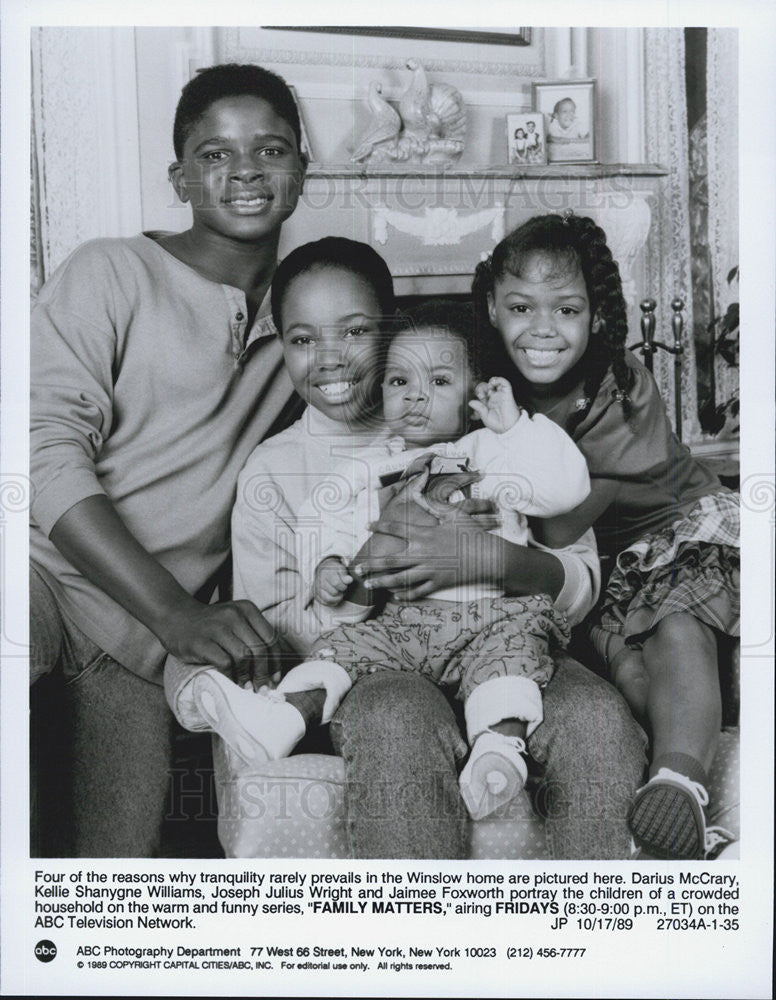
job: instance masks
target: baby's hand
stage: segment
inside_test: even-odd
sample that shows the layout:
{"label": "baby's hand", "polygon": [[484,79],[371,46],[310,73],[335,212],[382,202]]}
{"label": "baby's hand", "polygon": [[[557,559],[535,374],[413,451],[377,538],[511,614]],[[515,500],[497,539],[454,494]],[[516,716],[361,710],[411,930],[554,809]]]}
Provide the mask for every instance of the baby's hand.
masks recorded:
{"label": "baby's hand", "polygon": [[509,381],[502,377],[493,377],[486,383],[479,383],[475,389],[476,400],[470,401],[469,406],[477,413],[485,427],[489,428],[496,433],[503,433],[513,427],[520,415],[520,407],[516,404]]}
{"label": "baby's hand", "polygon": [[313,586],[313,596],[316,601],[327,606],[337,606],[341,601],[348,586],[353,580],[342,560],[338,557],[327,557],[319,563],[316,568]]}

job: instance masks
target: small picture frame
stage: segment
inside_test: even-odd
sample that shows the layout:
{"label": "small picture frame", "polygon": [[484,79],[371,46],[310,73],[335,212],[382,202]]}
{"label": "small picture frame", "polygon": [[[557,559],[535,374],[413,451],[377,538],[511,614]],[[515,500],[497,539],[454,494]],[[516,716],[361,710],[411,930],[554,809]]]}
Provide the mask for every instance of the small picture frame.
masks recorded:
{"label": "small picture frame", "polygon": [[546,140],[544,122],[544,117],[541,113],[530,112],[517,114],[507,114],[506,119],[508,161],[509,165],[541,165],[547,163]]}
{"label": "small picture frame", "polygon": [[547,163],[596,162],[596,98],[596,79],[574,80],[536,82],[532,84],[533,105],[535,110],[545,114]]}
{"label": "small picture frame", "polygon": [[289,85],[289,89],[293,96],[299,116],[301,133],[301,147],[300,152],[306,154],[309,162],[313,162],[315,159],[307,130],[305,124],[302,107],[298,95],[294,86]]}

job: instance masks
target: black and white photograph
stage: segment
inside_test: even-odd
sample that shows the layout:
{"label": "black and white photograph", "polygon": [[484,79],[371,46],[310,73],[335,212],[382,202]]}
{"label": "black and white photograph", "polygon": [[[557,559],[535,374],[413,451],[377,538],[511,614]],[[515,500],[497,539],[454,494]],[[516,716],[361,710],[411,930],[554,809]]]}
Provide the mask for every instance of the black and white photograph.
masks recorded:
{"label": "black and white photograph", "polygon": [[[529,28],[448,24],[396,27],[196,23],[106,21],[59,23],[44,3],[39,18],[15,14],[3,37],[3,229],[20,235],[3,257],[2,568],[3,597],[2,800],[4,978],[23,988],[9,949],[22,940],[37,993],[53,954],[63,992],[134,992],[132,961],[157,961],[159,993],[214,991],[216,960],[234,962],[220,989],[243,995],[292,995],[313,989],[344,996],[359,982],[372,995],[456,995],[449,977],[432,989],[425,971],[446,968],[475,995],[593,995],[593,962],[615,961],[620,972],[594,994],[736,996],[736,979],[715,980],[722,948],[750,956],[751,996],[766,996],[758,963],[741,943],[769,869],[770,755],[759,807],[752,804],[755,741],[771,746],[772,637],[767,554],[773,551],[773,472],[756,436],[773,431],[772,402],[744,393],[748,351],[761,342],[773,356],[772,277],[752,292],[753,251],[738,212],[747,163],[738,65],[752,39],[741,27],[655,22],[572,28],[541,17]],[[9,122],[30,139],[29,174],[9,163]],[[543,980],[534,957],[569,951],[569,967]],[[29,70],[28,101],[9,99],[10,74]],[[664,966],[685,945],[705,972]],[[24,928],[9,925],[9,893],[23,902]],[[26,63],[6,58],[12,40],[26,39]],[[531,968],[524,994],[505,970]],[[739,351],[741,299],[751,341]],[[774,175],[761,176],[771,221]]]}
{"label": "black and white photograph", "polygon": [[506,121],[507,133],[508,163],[541,165],[547,163],[547,153],[545,137],[544,114],[533,113],[507,115]]}
{"label": "black and white photograph", "polygon": [[[650,239],[649,198],[687,216],[687,238],[725,270],[735,264],[736,242],[711,238],[733,227],[735,143],[716,165],[728,194],[691,231],[691,205],[673,201],[667,166],[647,165],[620,210],[606,196],[590,215],[582,177],[566,192],[562,211],[544,211],[539,186],[529,209],[504,203],[499,241],[467,206],[461,182],[425,174],[430,160],[479,167],[477,107],[466,106],[466,73],[425,71],[420,59],[361,71],[353,95],[355,128],[336,127],[341,100],[318,122],[322,99],[305,86],[304,59],[346,37],[246,27],[207,31],[215,64],[197,64],[161,123],[159,74],[175,30],[41,28],[33,33],[34,236],[36,299],[31,319],[31,573],[33,844],[40,856],[306,855],[326,849],[344,856],[626,858],[633,854],[687,860],[737,851],[736,639],[739,626],[735,433],[713,461],[700,464],[688,445],[702,441],[696,385],[688,385],[694,326],[709,327],[714,301],[695,317],[692,283],[675,313],[666,308],[674,290],[640,264]],[[456,565],[479,538],[483,521],[451,522],[442,511],[413,540],[408,514],[399,553],[354,570],[370,524],[387,515],[359,495],[379,487],[379,471],[333,495],[347,478],[335,458],[356,462],[351,437],[379,464],[381,436],[398,437],[409,453],[490,428],[483,416],[491,392],[507,398],[539,440],[514,447],[519,459],[504,473],[527,484],[511,510],[496,503],[491,516],[520,524],[491,533],[475,567]],[[92,205],[76,237],[57,191],[69,186],[72,130],[98,128],[62,90],[61,69],[70,51],[87,43],[98,60],[108,46],[130,45],[136,55],[138,141],[152,91],[155,129],[172,136],[157,162],[141,157],[141,236],[97,235]],[[402,164],[387,200],[387,235],[377,231],[378,199],[338,216],[349,177],[333,180],[326,166],[352,162],[371,143],[363,163],[377,181]],[[559,126],[587,141],[593,125],[579,95],[588,83],[532,85]],[[259,822],[248,813],[259,777],[287,778],[298,816],[273,823],[271,798]],[[438,187],[448,219],[440,235],[400,203],[414,164],[427,197]],[[418,400],[388,414],[392,374],[412,340],[402,327],[427,341],[412,368]],[[436,406],[434,372],[449,353],[455,412],[481,417],[424,428]],[[202,774],[211,742],[215,734],[213,796],[186,819],[187,760]],[[322,819],[307,799],[305,781],[365,789],[363,808],[346,795]],[[570,259],[566,307],[536,264],[555,248]],[[659,30],[648,39],[655,70],[689,45],[681,31]],[[278,36],[296,48],[283,71],[256,58]],[[419,791],[405,818],[392,802],[372,804],[373,789],[404,795],[410,779]],[[309,122],[324,168],[312,171],[302,145],[299,106]],[[674,138],[698,158],[710,133],[692,136],[677,119]],[[442,277],[465,231],[469,273]],[[383,594],[355,611],[346,589],[358,581]],[[297,684],[326,692],[326,707],[299,709]],[[514,154],[527,156],[534,114],[514,129]],[[271,140],[247,157],[230,136],[266,134]],[[733,29],[706,33],[705,46],[735,47]],[[583,790],[593,773],[604,803],[591,812]],[[493,505],[492,472],[468,506]],[[302,755],[296,745],[317,736],[328,752]],[[481,480],[497,459],[483,452],[471,469]],[[335,210],[318,209],[315,192],[331,187]],[[650,294],[661,308],[641,314],[634,301]],[[671,80],[673,100],[689,99],[684,79]],[[408,822],[441,797],[430,823]],[[586,713],[609,721],[591,740]],[[432,636],[444,649],[438,663],[427,662]],[[334,750],[364,739],[351,761]],[[554,30],[532,35],[545,54]],[[538,628],[545,649],[523,649]],[[673,381],[676,358],[686,361],[683,382]],[[552,806],[559,794],[570,803],[560,816]],[[379,54],[389,42],[359,40]],[[335,333],[351,315],[358,329]]]}
{"label": "black and white photograph", "polygon": [[534,108],[547,117],[547,154],[549,162],[586,162],[595,160],[596,114],[598,107],[596,100],[596,80],[571,80],[534,83]]}

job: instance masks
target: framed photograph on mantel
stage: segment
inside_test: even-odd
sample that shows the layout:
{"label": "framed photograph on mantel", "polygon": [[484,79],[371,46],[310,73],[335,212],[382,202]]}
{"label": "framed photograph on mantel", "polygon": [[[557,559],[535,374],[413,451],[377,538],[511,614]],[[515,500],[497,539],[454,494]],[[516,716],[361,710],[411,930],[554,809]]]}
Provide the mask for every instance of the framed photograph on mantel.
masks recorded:
{"label": "framed photograph on mantel", "polygon": [[507,134],[508,163],[516,165],[539,165],[547,163],[544,117],[541,113],[530,112],[519,114],[510,114],[506,116]]}
{"label": "framed photograph on mantel", "polygon": [[596,162],[595,139],[596,133],[595,108],[596,81],[592,79],[575,80],[536,82],[532,84],[533,102],[534,109],[546,115],[546,131],[547,161],[551,163]]}

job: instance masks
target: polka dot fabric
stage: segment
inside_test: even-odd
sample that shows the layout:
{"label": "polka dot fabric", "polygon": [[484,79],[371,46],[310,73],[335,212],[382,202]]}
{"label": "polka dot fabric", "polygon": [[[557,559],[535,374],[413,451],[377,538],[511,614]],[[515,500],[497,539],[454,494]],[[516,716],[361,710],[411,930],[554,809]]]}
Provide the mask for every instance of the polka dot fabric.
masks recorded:
{"label": "polka dot fabric", "polygon": [[348,858],[344,818],[344,766],[341,757],[321,755],[298,755],[248,768],[234,756],[220,739],[214,738],[214,764],[219,813],[218,824],[219,839],[228,858]]}
{"label": "polka dot fabric", "polygon": [[470,857],[474,860],[501,859],[543,860],[549,858],[544,831],[544,820],[534,812],[528,795],[524,792],[509,803],[505,810],[470,824]]}
{"label": "polka dot fabric", "polygon": [[[219,810],[218,831],[227,858],[318,858],[341,859],[349,857],[344,820],[344,763],[340,757],[312,754],[295,756],[248,768],[217,738],[213,738],[214,761]],[[470,824],[471,859],[543,860],[548,858],[542,819],[534,813],[527,794],[516,797],[501,813]],[[719,749],[710,775],[708,824],[721,825],[739,837],[739,730],[729,728],[721,733]]]}
{"label": "polka dot fabric", "polygon": [[740,735],[738,727],[729,727],[722,731],[716,756],[709,775],[709,805],[707,809],[707,824],[714,826],[722,826],[738,839],[740,835]]}

